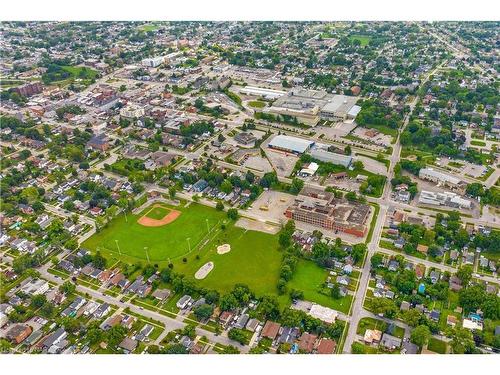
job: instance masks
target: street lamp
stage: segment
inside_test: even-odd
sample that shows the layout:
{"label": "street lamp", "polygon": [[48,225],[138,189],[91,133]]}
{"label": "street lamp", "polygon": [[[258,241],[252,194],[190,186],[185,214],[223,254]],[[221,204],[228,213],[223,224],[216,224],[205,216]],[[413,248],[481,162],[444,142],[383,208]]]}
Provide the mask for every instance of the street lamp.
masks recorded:
{"label": "street lamp", "polygon": [[190,253],[191,251],[190,238],[187,238],[187,239],[189,250]]}
{"label": "street lamp", "polygon": [[210,232],[208,218],[206,218],[207,230],[209,232]]}
{"label": "street lamp", "polygon": [[150,262],[148,251],[148,247],[144,247],[144,251],[145,250],[148,262],[149,264]]}

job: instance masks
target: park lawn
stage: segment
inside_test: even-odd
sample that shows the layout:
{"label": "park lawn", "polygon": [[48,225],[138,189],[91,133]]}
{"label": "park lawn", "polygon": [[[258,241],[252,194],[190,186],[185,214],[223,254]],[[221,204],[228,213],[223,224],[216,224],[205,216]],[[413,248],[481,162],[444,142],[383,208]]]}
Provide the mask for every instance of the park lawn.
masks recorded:
{"label": "park lawn", "polygon": [[365,317],[367,318],[362,318],[359,322],[357,329],[357,334],[362,335],[364,335],[366,330],[369,329],[375,330],[374,329],[384,332],[387,328],[387,324],[383,321],[369,317]]}
{"label": "park lawn", "polygon": [[[255,231],[246,230],[236,227],[226,217],[226,213],[193,202],[189,207],[171,207],[182,212],[177,220],[167,225],[159,227],[145,227],[137,223],[137,219],[152,209],[147,208],[137,215],[128,215],[128,223],[123,215],[113,220],[107,227],[84,242],[81,246],[94,252],[98,250],[112,263],[119,260],[133,264],[138,262],[145,263],[147,259],[144,247],[147,246],[151,262],[163,267],[167,265],[169,259],[173,263],[174,271],[183,274],[200,286],[216,290],[222,293],[231,291],[235,284],[242,283],[247,285],[259,296],[266,294],[276,294],[276,288],[282,256],[278,249],[278,236]],[[202,280],[195,280],[194,275],[199,268],[209,261],[214,262],[214,269]],[[217,254],[217,246],[226,243],[231,244],[231,252],[221,255]],[[187,238],[190,238],[192,252],[189,252]],[[115,241],[117,239],[122,255],[118,253]],[[164,308],[171,309],[171,298]],[[227,226],[224,230],[220,228],[223,223]],[[208,233],[206,218],[211,232]]]}
{"label": "park lawn", "polygon": [[369,44],[371,40],[371,37],[366,35],[351,35],[349,38],[350,41],[358,40],[360,43],[362,47],[363,47]]}
{"label": "park lawn", "polygon": [[63,69],[71,74],[73,78],[79,78],[79,75],[81,71],[85,69],[87,71],[88,75],[89,76],[85,79],[92,79],[96,78],[98,72],[88,67],[72,66],[62,66]]}
{"label": "park lawn", "polygon": [[476,140],[471,140],[470,143],[471,145],[484,147],[485,145],[486,147],[486,143],[482,141]]}
{"label": "park lawn", "polygon": [[139,30],[145,32],[151,32],[156,31],[159,27],[158,25],[154,24],[147,24],[139,27]]}
{"label": "park lawn", "polygon": [[434,352],[441,354],[446,354],[447,346],[446,342],[437,339],[433,337],[432,336],[429,340],[427,349]]}
{"label": "park lawn", "polygon": [[[94,252],[98,250],[105,256],[133,263],[139,261],[145,261],[147,257],[144,248],[147,247],[150,261],[167,265],[169,259],[174,260],[186,255],[189,251],[189,245],[194,252],[207,234],[207,222],[213,232],[217,224],[221,224],[225,218],[225,213],[216,210],[193,202],[188,208],[182,207],[171,207],[182,212],[181,215],[172,223],[158,227],[146,227],[137,223],[138,219],[150,210],[150,206],[138,215],[121,215],[110,222],[106,227],[83,243],[82,247]],[[119,254],[116,241],[122,254]]]}
{"label": "park lawn", "polygon": [[249,102],[249,106],[250,106],[254,108],[262,108],[266,106],[266,103],[261,101],[251,101]]}
{"label": "park lawn", "polygon": [[[196,254],[191,254],[186,263],[175,264],[174,270],[182,273],[194,280],[194,275],[201,266],[210,261],[214,262],[214,268],[203,280],[196,280],[197,284],[207,288],[214,289],[222,293],[231,291],[235,284],[241,283],[246,285],[259,296],[276,293],[276,287],[279,277],[279,271],[282,258],[282,254],[278,250],[277,236],[260,232],[241,229],[230,223],[225,230],[221,230],[214,236],[210,238],[209,242],[196,252],[200,257],[196,260]],[[231,245],[231,252],[224,254],[217,254],[217,246],[227,243]]]}
{"label": "park lawn", "polygon": [[[333,298],[329,295],[330,289],[323,286],[328,275],[328,271],[322,268],[313,262],[308,260],[300,259],[297,264],[297,266],[292,278],[287,285],[288,290],[296,289],[302,291],[304,294],[304,300],[310,301],[318,304],[347,314],[350,308],[352,300],[352,296],[348,295],[337,300]],[[282,307],[290,305],[291,301],[289,295],[284,295],[279,297],[279,300]]]}
{"label": "park lawn", "polygon": [[151,209],[146,215],[149,218],[159,220],[163,219],[171,210],[170,209],[166,207],[162,207],[158,206]]}

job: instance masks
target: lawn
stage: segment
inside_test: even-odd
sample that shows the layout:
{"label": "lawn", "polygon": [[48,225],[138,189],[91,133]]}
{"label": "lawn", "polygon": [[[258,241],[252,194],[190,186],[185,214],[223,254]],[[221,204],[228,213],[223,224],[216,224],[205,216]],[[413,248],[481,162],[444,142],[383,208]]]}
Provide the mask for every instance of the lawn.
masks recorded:
{"label": "lawn", "polygon": [[476,140],[471,140],[470,143],[471,145],[478,146],[482,146],[482,147],[486,146],[486,143],[482,141]]}
{"label": "lawn", "polygon": [[[121,260],[129,263],[146,262],[147,258],[144,247],[148,247],[150,261],[158,264],[162,267],[166,266],[169,258],[174,266],[174,271],[185,275],[200,285],[224,293],[232,290],[235,284],[244,283],[258,295],[275,294],[282,254],[278,250],[278,237],[274,235],[241,229],[228,220],[225,213],[193,202],[189,207],[171,207],[182,212],[179,218],[172,223],[159,227],[145,227],[137,223],[137,219],[152,209],[149,207],[137,215],[128,215],[128,223],[123,216],[114,219],[107,227],[84,242],[81,246],[94,252],[98,249],[111,261]],[[202,280],[195,280],[194,275],[199,268],[209,261],[214,262],[214,269]],[[231,252],[221,255],[217,254],[217,246],[226,243],[231,244]],[[115,240],[117,240],[122,255],[119,255]],[[190,238],[191,252],[186,238]],[[221,228],[221,223],[225,223],[226,229]],[[207,219],[210,230],[208,234]],[[164,212],[158,214],[164,216]]]}
{"label": "lawn", "polygon": [[440,354],[446,354],[447,344],[443,341],[431,337],[429,340],[427,349]]}
{"label": "lawn", "polygon": [[266,106],[266,103],[261,101],[251,101],[249,102],[249,106],[250,106],[254,108],[262,108]]}
{"label": "lawn", "polygon": [[140,31],[147,32],[151,32],[155,31],[159,29],[159,25],[153,24],[144,24],[146,25],[141,25],[139,28]]}
{"label": "lawn", "polygon": [[359,41],[361,46],[363,47],[369,44],[371,39],[371,37],[370,36],[362,35],[351,35],[349,38],[349,39],[352,43],[354,40],[358,40]]}
{"label": "lawn", "polygon": [[159,220],[163,219],[171,210],[165,207],[158,207],[160,206],[152,208],[149,212],[146,213],[146,217],[154,219]]}
{"label": "lawn", "polygon": [[[311,261],[300,259],[298,262],[297,267],[290,282],[287,285],[289,290],[295,289],[304,292],[304,300],[314,302],[318,304],[344,313],[348,313],[352,300],[352,296],[348,295],[339,299],[334,299],[329,295],[330,289],[323,286],[328,275],[328,271],[318,266],[318,265]],[[280,302],[283,306],[287,305],[291,302],[288,295],[284,295],[280,297]]]}
{"label": "lawn", "polygon": [[[195,251],[207,234],[207,224],[214,231],[216,225],[221,223],[225,218],[225,214],[212,208],[197,204],[193,204],[188,207],[171,207],[182,212],[181,215],[173,222],[164,226],[156,227],[146,227],[138,224],[136,220],[152,209],[149,207],[137,215],[120,216],[109,223],[107,227],[84,242],[81,247],[94,251],[98,249],[105,255],[110,255],[118,259],[124,259],[130,263],[147,260],[144,247],[148,247],[149,258],[152,262],[159,263],[163,262],[167,263],[169,258],[173,260],[186,255],[191,245],[191,250]],[[120,250],[122,255],[117,257]]]}
{"label": "lawn", "polygon": [[[174,269],[183,273],[192,278],[194,274],[201,266],[210,261],[214,261],[214,268],[205,279],[196,281],[202,286],[224,292],[232,290],[235,284],[240,283],[248,285],[252,291],[259,295],[276,293],[276,287],[279,277],[279,271],[282,255],[278,250],[277,236],[255,231],[249,231],[230,225],[225,230],[221,230],[211,238],[207,244],[199,251],[200,259],[196,259],[196,255],[185,263],[177,264]],[[217,246],[226,243],[231,244],[231,252],[221,255],[217,254]]]}
{"label": "lawn", "polygon": [[369,329],[375,330],[374,329],[384,332],[387,328],[387,323],[384,322],[380,320],[369,317],[365,317],[367,318],[362,318],[359,322],[357,329],[357,334],[362,335],[364,335],[366,330]]}

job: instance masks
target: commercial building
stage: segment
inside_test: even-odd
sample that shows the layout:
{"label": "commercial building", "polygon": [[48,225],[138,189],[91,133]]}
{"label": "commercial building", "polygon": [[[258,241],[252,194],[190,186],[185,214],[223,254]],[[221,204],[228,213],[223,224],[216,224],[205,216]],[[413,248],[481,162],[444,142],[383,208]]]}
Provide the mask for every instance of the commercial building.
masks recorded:
{"label": "commercial building", "polygon": [[313,158],[323,162],[328,162],[334,164],[343,166],[347,169],[352,163],[353,159],[351,155],[346,155],[330,152],[326,150],[315,147],[315,148],[311,149],[310,154]]}
{"label": "commercial building", "polygon": [[161,56],[158,57],[148,58],[142,60],[142,65],[145,67],[157,67],[162,64],[165,60],[165,57]]}
{"label": "commercial building", "polygon": [[296,117],[298,121],[310,126],[315,126],[320,120],[341,121],[350,118],[355,118],[361,108],[355,105],[357,101],[356,97],[329,94],[326,91],[312,90],[297,88],[292,90],[286,95],[282,95],[273,103],[272,107],[266,109],[267,112],[277,115],[284,115]]}
{"label": "commercial building", "polygon": [[450,188],[452,190],[462,193],[465,191],[466,186],[465,182],[458,178],[439,171],[437,171],[431,168],[422,168],[419,172],[419,178],[430,181],[443,186]]}
{"label": "commercial building", "polygon": [[455,208],[468,209],[472,209],[472,202],[468,200],[462,198],[456,194],[451,192],[436,193],[436,192],[425,191],[423,190],[420,194],[418,202],[422,204],[437,205],[442,205],[451,207]]}
{"label": "commercial building", "polygon": [[47,281],[40,279],[31,279],[22,285],[21,290],[24,293],[30,295],[37,295],[46,293],[49,289],[49,285]]}
{"label": "commercial building", "polygon": [[319,166],[317,163],[313,162],[306,164],[299,172],[298,175],[302,177],[306,177],[313,176],[316,172],[318,170]]}
{"label": "commercial building", "polygon": [[304,188],[299,194],[293,204],[284,213],[287,218],[302,222],[330,230],[339,231],[359,237],[364,237],[367,232],[367,223],[370,212],[370,205],[335,198],[333,194],[318,189],[308,188]]}
{"label": "commercial building", "polygon": [[234,138],[238,143],[245,145],[250,145],[255,143],[256,139],[256,138],[253,134],[245,132],[242,132],[235,135]]}
{"label": "commercial building", "polygon": [[128,104],[128,105],[120,109],[120,116],[129,119],[139,118],[143,117],[145,113],[144,108],[141,107],[133,104]]}
{"label": "commercial building", "polygon": [[286,91],[276,90],[263,88],[252,86],[246,86],[240,90],[240,93],[251,96],[255,96],[260,97],[267,99],[273,100],[283,96],[286,95]]}
{"label": "commercial building", "polygon": [[12,90],[22,96],[27,97],[37,94],[42,93],[43,89],[43,85],[39,82],[35,82],[31,83],[28,83],[18,87],[13,88]]}
{"label": "commercial building", "polygon": [[314,142],[300,138],[284,135],[278,135],[274,137],[268,145],[268,147],[275,149],[292,153],[299,155],[309,150],[314,144]]}
{"label": "commercial building", "polygon": [[355,118],[360,111],[361,107],[355,105],[357,101],[356,97],[341,95],[335,95],[321,108],[320,115],[321,119],[333,121],[341,121],[347,118]]}

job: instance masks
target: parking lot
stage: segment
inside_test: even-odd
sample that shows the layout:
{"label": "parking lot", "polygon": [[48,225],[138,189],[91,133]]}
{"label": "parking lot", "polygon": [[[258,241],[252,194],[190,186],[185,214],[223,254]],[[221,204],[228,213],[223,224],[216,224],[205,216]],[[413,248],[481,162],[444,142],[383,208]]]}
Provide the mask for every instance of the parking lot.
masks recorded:
{"label": "parking lot", "polygon": [[253,203],[251,207],[247,211],[265,220],[280,222],[285,219],[284,214],[285,210],[291,205],[295,198],[293,195],[275,191],[268,190],[263,192]]}

